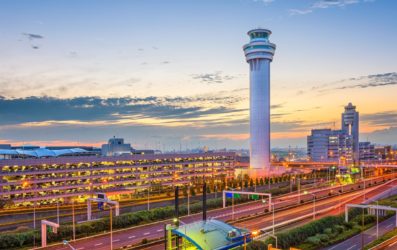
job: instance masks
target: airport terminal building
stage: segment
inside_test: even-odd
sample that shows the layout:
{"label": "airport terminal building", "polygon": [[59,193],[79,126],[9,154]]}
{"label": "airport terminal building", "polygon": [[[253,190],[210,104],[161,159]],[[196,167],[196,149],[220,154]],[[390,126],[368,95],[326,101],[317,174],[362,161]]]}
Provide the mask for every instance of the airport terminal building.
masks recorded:
{"label": "airport terminal building", "polygon": [[[129,195],[144,192],[149,188],[150,192],[179,185],[188,185],[195,182],[204,177],[216,182],[226,178],[234,177],[235,160],[236,156],[234,152],[214,152],[191,154],[153,154],[125,155],[109,157],[101,156],[89,156],[70,154],[61,155],[47,152],[46,157],[36,157],[20,158],[4,157],[0,162],[0,199],[12,200],[14,204],[30,205],[34,202],[45,204],[60,202],[67,202],[73,199],[85,200],[89,196],[98,192],[102,192],[116,199],[123,195]],[[9,153],[17,153],[10,150]]]}

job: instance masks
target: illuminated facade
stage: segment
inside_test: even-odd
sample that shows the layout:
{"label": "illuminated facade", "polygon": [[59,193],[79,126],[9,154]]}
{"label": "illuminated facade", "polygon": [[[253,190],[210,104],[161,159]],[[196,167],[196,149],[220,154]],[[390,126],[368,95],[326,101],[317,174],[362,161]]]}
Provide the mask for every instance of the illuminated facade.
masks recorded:
{"label": "illuminated facade", "polygon": [[12,159],[0,161],[0,199],[11,200],[16,204],[30,204],[35,201],[45,204],[60,201],[66,202],[70,199],[84,199],[97,192],[103,192],[110,196],[114,196],[135,194],[143,190],[155,190],[159,192],[165,188],[193,183],[204,176],[212,181],[219,181],[225,178],[233,177],[235,164],[235,153],[229,152],[221,152],[217,153],[181,154],[137,155],[129,155],[114,157],[100,157],[92,156],[27,159]]}

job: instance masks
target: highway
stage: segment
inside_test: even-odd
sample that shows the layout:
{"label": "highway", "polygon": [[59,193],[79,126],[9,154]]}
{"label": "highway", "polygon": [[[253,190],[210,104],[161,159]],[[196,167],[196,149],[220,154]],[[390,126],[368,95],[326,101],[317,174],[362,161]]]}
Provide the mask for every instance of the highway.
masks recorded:
{"label": "highway", "polygon": [[[13,230],[21,226],[33,227],[33,208],[23,208],[19,209],[5,209],[0,212],[0,231]],[[147,209],[147,198],[144,197],[140,199],[120,202],[120,214],[124,213],[145,210]],[[36,207],[36,216],[37,224],[41,219],[45,219],[53,221],[57,221],[57,215],[56,206],[50,207]],[[150,209],[159,207],[170,206],[174,205],[174,197],[156,197],[150,197]],[[61,205],[59,211],[61,223],[72,221],[72,205]],[[87,218],[87,209],[86,204],[76,204],[75,211],[76,221],[85,221]],[[92,219],[105,217],[108,216],[108,211],[98,211],[96,204],[93,204],[92,209]],[[209,199],[217,197],[221,197],[222,193],[217,191],[217,194],[213,193],[207,194],[207,198]],[[282,186],[289,185],[289,182],[282,182],[282,183],[271,184],[271,188],[276,188]],[[201,194],[200,194],[190,198],[190,203],[201,201]],[[257,192],[265,192],[268,188],[267,184],[266,186],[257,187]],[[306,185],[302,185],[302,187],[310,187],[313,180],[305,180]],[[180,197],[180,204],[187,204],[187,197]]]}
{"label": "highway", "polygon": [[[116,248],[140,243],[144,239],[154,239],[163,237],[164,233],[163,229],[165,224],[172,223],[170,219],[160,222],[119,230],[113,232],[113,247]],[[356,197],[358,203],[364,199],[360,196],[363,189],[358,189],[359,183],[343,187],[346,190],[357,189],[351,193],[339,194],[340,186],[328,188],[323,188],[315,194],[317,198],[316,207],[318,211],[327,207],[333,206],[339,202],[342,204],[346,201],[353,203],[352,199]],[[299,215],[309,214],[313,212],[312,195],[308,194],[302,194],[300,199],[309,202],[309,203],[285,210],[275,212],[275,221],[276,223],[296,217]],[[109,233],[77,240],[71,244],[78,250],[94,248],[97,249],[109,249],[110,241]],[[234,215],[235,219],[263,212],[267,204],[263,204],[260,200],[259,202],[252,202],[248,204],[242,204],[234,207]],[[269,212],[267,215],[263,215],[258,218],[253,218],[243,222],[236,222],[235,225],[245,227],[252,230],[260,229],[271,225],[272,216]],[[231,220],[233,216],[232,207],[214,210],[208,212],[208,218],[216,218],[225,221]],[[274,199],[276,210],[286,206],[297,204],[299,196],[296,194]],[[378,186],[365,189],[368,198],[388,189],[389,185]],[[181,217],[181,221],[185,223],[201,220],[201,214]],[[61,245],[49,247],[45,249],[69,249],[65,246]],[[380,177],[376,179],[372,179],[373,184],[376,180],[379,183],[385,177]],[[337,208],[329,213],[339,212]],[[329,193],[338,195],[330,197]],[[325,215],[317,215],[319,217]]]}

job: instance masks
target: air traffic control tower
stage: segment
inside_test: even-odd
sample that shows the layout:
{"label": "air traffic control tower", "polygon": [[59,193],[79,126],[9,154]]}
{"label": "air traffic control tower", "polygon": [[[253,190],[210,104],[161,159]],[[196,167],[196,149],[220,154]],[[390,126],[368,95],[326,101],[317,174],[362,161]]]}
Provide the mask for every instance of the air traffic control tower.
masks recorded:
{"label": "air traffic control tower", "polygon": [[251,41],[243,47],[246,59],[250,67],[250,174],[256,176],[264,176],[270,174],[270,102],[270,63],[273,59],[276,47],[276,45],[269,42],[269,37],[272,31],[265,29],[253,29],[248,32]]}

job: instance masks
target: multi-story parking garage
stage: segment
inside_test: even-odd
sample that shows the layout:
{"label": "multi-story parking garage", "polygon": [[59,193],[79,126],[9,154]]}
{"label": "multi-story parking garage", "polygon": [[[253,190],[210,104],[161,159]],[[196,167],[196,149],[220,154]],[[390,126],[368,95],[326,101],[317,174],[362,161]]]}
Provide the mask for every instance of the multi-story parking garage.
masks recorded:
{"label": "multi-story parking garage", "polygon": [[205,177],[215,181],[234,176],[235,158],[235,153],[227,152],[217,152],[215,153],[185,154],[132,155],[126,155],[114,157],[78,156],[43,158],[9,159],[0,161],[0,199],[11,200],[15,205],[22,204],[29,205],[35,201],[43,204],[61,201],[67,201],[72,198],[83,199],[95,193],[104,192],[111,196],[135,194],[148,189],[159,189],[171,187],[175,185],[187,185]]}

